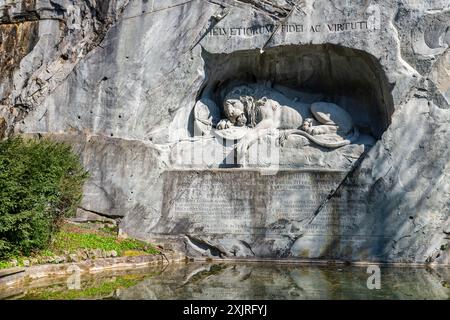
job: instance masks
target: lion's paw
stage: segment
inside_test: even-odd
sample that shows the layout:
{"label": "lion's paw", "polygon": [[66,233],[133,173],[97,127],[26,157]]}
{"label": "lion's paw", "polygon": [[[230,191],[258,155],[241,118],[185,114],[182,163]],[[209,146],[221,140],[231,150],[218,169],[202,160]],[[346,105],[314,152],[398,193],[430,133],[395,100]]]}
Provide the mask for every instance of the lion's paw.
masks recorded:
{"label": "lion's paw", "polygon": [[216,127],[218,130],[222,130],[227,129],[232,127],[232,123],[228,120],[227,120],[223,119],[225,120],[220,120]]}

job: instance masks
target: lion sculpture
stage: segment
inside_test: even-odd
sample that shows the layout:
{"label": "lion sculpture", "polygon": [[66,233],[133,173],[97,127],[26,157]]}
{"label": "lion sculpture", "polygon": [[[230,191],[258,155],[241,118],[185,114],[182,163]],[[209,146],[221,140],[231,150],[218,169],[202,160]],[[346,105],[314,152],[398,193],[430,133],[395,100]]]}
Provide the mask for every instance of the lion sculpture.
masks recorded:
{"label": "lion sculpture", "polygon": [[[226,118],[219,121],[216,126],[216,130],[225,130],[234,127],[242,127],[246,126],[254,129],[252,134],[248,134],[247,141],[255,139],[260,136],[259,132],[264,129],[275,129],[282,130],[285,137],[292,134],[301,135],[317,145],[328,148],[338,148],[352,143],[358,139],[359,133],[357,129],[354,125],[351,117],[346,111],[335,104],[324,102],[319,102],[313,103],[310,107],[310,111],[314,118],[307,118],[303,119],[302,115],[295,109],[286,105],[282,105],[278,102],[265,96],[257,99],[250,95],[238,95],[246,92],[246,87],[238,87],[227,95],[224,100],[223,109]],[[320,139],[320,135],[326,134],[332,134],[343,138],[336,141],[329,141],[325,139]]]}

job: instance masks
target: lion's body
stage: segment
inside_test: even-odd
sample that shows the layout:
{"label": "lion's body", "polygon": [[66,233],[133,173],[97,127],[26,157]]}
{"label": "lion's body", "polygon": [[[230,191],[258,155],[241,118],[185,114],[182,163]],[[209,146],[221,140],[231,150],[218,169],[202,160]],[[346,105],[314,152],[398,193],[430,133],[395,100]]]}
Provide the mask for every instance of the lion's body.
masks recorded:
{"label": "lion's body", "polygon": [[283,106],[272,100],[266,100],[256,104],[257,112],[258,116],[257,123],[255,129],[262,128],[262,127],[269,128],[284,130],[285,129],[294,129],[298,128],[302,125],[303,121],[302,117],[299,112],[292,108],[287,106]]}
{"label": "lion's body", "polygon": [[[242,145],[258,137],[262,129],[274,129],[283,130],[286,134],[292,134],[304,136],[312,142],[320,146],[330,148],[337,148],[354,142],[359,136],[358,130],[353,125],[351,117],[345,110],[334,104],[323,102],[314,103],[310,109],[315,119],[309,118],[304,119],[299,111],[289,106],[280,104],[276,100],[259,95],[256,99],[249,94],[252,90],[247,87],[238,87],[226,96],[224,105],[224,109],[227,119],[221,120],[216,126],[219,130],[229,128],[233,126],[246,126],[254,129],[239,143]],[[338,141],[327,141],[315,136],[325,135],[328,134],[336,134],[344,138]],[[314,124],[318,121],[319,125]],[[353,134],[349,133],[353,130]]]}

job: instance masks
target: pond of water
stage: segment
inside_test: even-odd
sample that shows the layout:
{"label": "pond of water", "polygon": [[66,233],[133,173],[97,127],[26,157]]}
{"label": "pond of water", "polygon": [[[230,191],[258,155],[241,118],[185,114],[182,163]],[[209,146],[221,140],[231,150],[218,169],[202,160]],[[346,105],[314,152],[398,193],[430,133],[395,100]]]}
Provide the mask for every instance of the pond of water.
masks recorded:
{"label": "pond of water", "polygon": [[[368,273],[367,267],[355,267],[336,265],[331,266],[263,263],[181,263],[143,269],[132,272],[93,276],[81,276],[80,287],[74,286],[73,279],[62,279],[47,282],[44,286],[31,284],[27,287],[9,291],[10,295],[0,292],[0,297],[14,299],[284,299],[450,299],[450,268],[439,269],[407,267],[380,267],[380,289],[369,289],[367,283],[372,273]],[[373,284],[376,280],[372,277],[368,282]]]}

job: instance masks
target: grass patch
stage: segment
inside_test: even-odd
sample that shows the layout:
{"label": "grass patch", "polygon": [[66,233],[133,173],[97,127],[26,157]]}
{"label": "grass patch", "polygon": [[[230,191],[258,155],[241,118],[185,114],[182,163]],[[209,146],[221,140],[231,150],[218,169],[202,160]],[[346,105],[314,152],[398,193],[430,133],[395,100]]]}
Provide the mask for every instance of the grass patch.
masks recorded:
{"label": "grass patch", "polygon": [[114,226],[104,226],[104,227],[100,229],[102,231],[110,234],[113,235],[117,234],[119,230],[118,231],[118,227]]}
{"label": "grass patch", "polygon": [[24,260],[45,260],[45,258],[59,256],[67,256],[67,254],[75,253],[81,249],[100,249],[106,251],[110,251],[115,250],[119,256],[137,256],[149,254],[158,254],[159,252],[152,244],[134,239],[120,239],[113,232],[113,228],[94,228],[88,224],[84,225],[76,225],[69,223],[63,223],[59,231],[54,236],[49,248],[33,253],[28,256],[23,256],[19,255],[11,256],[6,260],[0,260],[0,269],[13,267],[10,261],[14,259],[18,262],[16,266],[24,267]]}
{"label": "grass patch", "polygon": [[142,252],[138,250],[126,250],[122,252],[122,256],[129,257],[139,256],[142,255]]}
{"label": "grass patch", "polygon": [[56,254],[61,254],[65,252],[74,252],[79,249],[101,249],[107,251],[116,250],[119,256],[122,256],[124,252],[130,250],[139,251],[140,253],[155,254],[160,252],[150,244],[134,239],[120,239],[108,232],[97,230],[84,229],[80,227],[71,225],[65,225],[56,235],[50,247],[51,251]]}
{"label": "grass patch", "polygon": [[55,242],[51,245],[51,249],[56,253],[61,253],[65,251],[74,252],[78,249],[101,249],[107,251],[115,250],[120,256],[124,251],[135,250],[152,254],[158,253],[159,252],[150,245],[140,241],[132,239],[121,239],[111,236],[104,236],[92,234],[83,234],[60,232],[55,236]]}
{"label": "grass patch", "polygon": [[67,290],[67,287],[58,287],[51,290],[51,288],[40,289],[34,290],[27,294],[23,299],[54,300],[66,300],[89,299],[111,297],[117,289],[122,289],[132,287],[144,279],[144,276],[127,275],[125,276],[109,279],[104,279],[100,284],[96,283],[89,285],[84,284],[85,287],[80,290]]}

